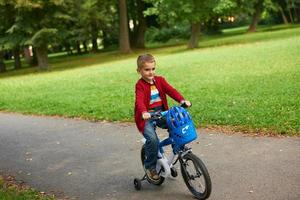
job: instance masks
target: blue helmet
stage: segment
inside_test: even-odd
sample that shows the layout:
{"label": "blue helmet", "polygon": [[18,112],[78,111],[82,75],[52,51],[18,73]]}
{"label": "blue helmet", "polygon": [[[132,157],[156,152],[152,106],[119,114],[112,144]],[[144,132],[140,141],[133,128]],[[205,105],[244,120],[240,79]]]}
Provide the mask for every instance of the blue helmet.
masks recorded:
{"label": "blue helmet", "polygon": [[167,118],[168,118],[170,122],[169,123],[168,125],[170,129],[174,129],[179,128],[179,127],[184,125],[191,121],[191,118],[188,112],[183,108],[178,106],[173,106],[168,112]]}
{"label": "blue helmet", "polygon": [[173,106],[175,107],[170,108],[167,114],[166,119],[167,117],[167,122],[170,133],[170,135],[178,145],[181,145],[186,144],[197,138],[197,133],[190,115],[187,111],[187,110],[183,108],[178,106]]}

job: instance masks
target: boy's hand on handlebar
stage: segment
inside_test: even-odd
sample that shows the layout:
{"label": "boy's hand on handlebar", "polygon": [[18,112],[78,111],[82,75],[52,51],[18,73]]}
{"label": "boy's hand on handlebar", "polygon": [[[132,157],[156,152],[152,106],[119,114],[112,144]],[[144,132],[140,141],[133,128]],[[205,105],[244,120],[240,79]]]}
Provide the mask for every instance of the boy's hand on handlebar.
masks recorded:
{"label": "boy's hand on handlebar", "polygon": [[184,104],[188,107],[192,107],[190,106],[192,105],[190,101],[186,100],[184,100],[180,102],[183,106]]}
{"label": "boy's hand on handlebar", "polygon": [[142,118],[145,120],[147,120],[151,118],[151,114],[149,112],[145,112],[142,114]]}

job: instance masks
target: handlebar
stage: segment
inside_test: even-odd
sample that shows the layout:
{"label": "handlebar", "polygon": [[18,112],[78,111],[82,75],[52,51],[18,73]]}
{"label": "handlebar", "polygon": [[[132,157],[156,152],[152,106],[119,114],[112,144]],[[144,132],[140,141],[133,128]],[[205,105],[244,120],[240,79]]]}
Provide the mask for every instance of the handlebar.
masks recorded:
{"label": "handlebar", "polygon": [[[168,111],[157,111],[159,112],[150,113],[152,121],[153,120],[157,120],[161,119],[164,115],[166,115]],[[182,107],[186,109],[188,108],[188,106],[185,102],[181,104],[178,106]],[[192,105],[191,103],[191,105],[190,108]]]}

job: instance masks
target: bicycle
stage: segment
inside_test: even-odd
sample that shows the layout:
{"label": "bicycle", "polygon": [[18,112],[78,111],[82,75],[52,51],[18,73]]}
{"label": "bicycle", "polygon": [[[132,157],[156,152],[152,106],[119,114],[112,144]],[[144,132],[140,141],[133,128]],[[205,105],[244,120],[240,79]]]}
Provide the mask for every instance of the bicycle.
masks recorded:
{"label": "bicycle", "polygon": [[[192,149],[185,146],[197,138],[197,133],[189,113],[186,110],[187,105],[183,105],[179,106],[174,106],[168,110],[151,114],[151,119],[155,122],[165,116],[168,125],[169,137],[159,142],[158,161],[157,159],[156,169],[160,178],[156,181],[149,179],[145,171],[145,173],[142,179],[134,178],[134,185],[136,190],[141,190],[141,181],[147,180],[151,184],[160,185],[164,182],[166,177],[178,177],[177,169],[173,166],[179,161],[182,176],[186,185],[191,193],[198,199],[203,200],[209,198],[212,186],[210,176],[205,165],[199,157],[192,153]],[[171,145],[172,149],[168,159],[164,153],[164,147],[168,146]],[[141,149],[141,158],[142,164],[144,167],[145,153],[145,145],[143,145]],[[181,121],[174,119],[174,117],[181,118]],[[143,144],[147,140],[143,137]],[[176,117],[176,111],[178,115]],[[194,184],[195,181],[198,184]]]}

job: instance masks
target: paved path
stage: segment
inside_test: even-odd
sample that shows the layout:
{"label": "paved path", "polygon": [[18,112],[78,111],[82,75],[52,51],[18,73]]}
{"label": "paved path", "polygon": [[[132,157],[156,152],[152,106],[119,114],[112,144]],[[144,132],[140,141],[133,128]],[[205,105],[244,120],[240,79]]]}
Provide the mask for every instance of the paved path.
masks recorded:
{"label": "paved path", "polygon": [[[185,186],[180,173],[176,179],[168,178],[160,188],[144,182],[141,191],[135,191],[132,180],[136,177],[141,177],[143,173],[139,158],[139,153],[141,144],[138,132],[133,124],[97,123],[80,120],[45,117],[27,116],[15,114],[0,113],[0,172],[14,175],[17,180],[22,180],[41,191],[64,195],[74,199],[90,200],[111,199],[123,200],[127,199],[138,200],[168,199],[177,200],[194,199]],[[200,156],[205,163],[211,175],[213,188],[210,199],[221,200],[300,200],[300,142],[299,138],[250,137],[237,134],[233,135],[227,135],[220,133],[199,130],[199,139],[192,145],[194,153]]]}

